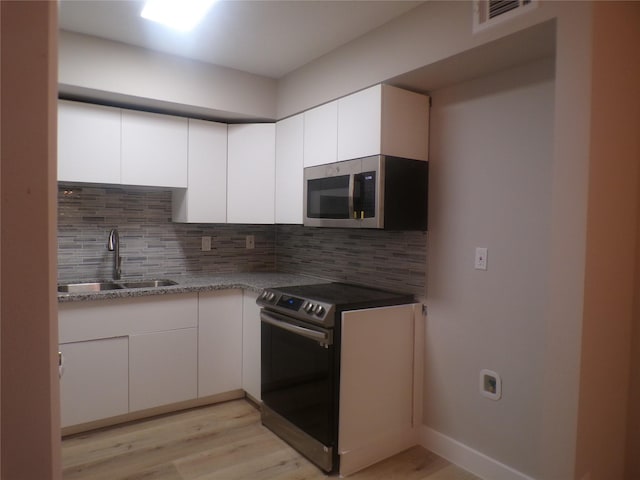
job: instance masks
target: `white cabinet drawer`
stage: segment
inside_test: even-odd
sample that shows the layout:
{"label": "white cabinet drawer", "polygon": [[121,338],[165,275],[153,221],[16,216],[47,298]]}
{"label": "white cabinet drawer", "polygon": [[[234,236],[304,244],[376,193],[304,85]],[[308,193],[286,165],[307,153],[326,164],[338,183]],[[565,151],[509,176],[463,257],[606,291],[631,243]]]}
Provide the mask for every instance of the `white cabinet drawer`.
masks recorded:
{"label": "white cabinet drawer", "polygon": [[197,293],[187,293],[186,294],[166,295],[81,302],[75,302],[63,303],[59,305],[59,342],[63,343],[144,333],[192,327],[197,327]]}

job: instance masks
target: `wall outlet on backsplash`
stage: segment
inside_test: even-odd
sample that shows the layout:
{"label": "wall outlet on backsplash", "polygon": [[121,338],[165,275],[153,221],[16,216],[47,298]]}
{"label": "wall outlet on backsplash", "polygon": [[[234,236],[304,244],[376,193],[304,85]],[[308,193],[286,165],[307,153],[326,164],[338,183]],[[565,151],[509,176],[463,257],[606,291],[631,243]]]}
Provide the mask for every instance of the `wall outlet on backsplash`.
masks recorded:
{"label": "wall outlet on backsplash", "polygon": [[254,249],[255,247],[255,236],[253,235],[247,235],[246,238],[246,249]]}
{"label": "wall outlet on backsplash", "polygon": [[201,240],[201,250],[204,251],[210,251],[212,245],[210,236],[203,236]]}

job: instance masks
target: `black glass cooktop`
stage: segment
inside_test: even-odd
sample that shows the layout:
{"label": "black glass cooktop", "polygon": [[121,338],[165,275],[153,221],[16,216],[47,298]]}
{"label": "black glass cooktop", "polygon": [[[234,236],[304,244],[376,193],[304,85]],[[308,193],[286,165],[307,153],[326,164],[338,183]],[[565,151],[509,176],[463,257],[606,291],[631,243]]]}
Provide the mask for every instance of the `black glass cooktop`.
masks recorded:
{"label": "black glass cooktop", "polygon": [[333,304],[338,308],[347,306],[352,307],[364,308],[378,306],[394,305],[410,303],[414,303],[414,297],[409,294],[398,293],[366,287],[343,283],[325,283],[318,284],[291,286],[275,288],[270,290],[281,292],[286,295]]}

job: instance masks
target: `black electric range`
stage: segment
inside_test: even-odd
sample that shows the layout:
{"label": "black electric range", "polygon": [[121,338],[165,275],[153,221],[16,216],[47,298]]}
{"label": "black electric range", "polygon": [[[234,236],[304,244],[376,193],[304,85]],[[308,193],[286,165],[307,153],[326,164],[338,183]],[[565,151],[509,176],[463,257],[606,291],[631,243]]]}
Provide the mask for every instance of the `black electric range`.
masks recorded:
{"label": "black electric range", "polygon": [[256,301],[261,307],[261,373],[262,423],[289,443],[323,470],[330,473],[337,471],[339,466],[338,441],[341,312],[414,303],[415,298],[411,295],[342,283],[323,283],[308,285],[271,288],[263,290]]}

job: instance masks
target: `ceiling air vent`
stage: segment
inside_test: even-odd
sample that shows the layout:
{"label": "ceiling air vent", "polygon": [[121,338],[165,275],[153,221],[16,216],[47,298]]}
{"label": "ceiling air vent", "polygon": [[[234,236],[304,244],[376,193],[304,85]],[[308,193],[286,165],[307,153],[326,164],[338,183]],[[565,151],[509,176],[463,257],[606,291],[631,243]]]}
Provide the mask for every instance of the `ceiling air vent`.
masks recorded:
{"label": "ceiling air vent", "polygon": [[476,32],[498,23],[504,21],[531,10],[537,6],[539,0],[474,0],[474,15],[473,31]]}

